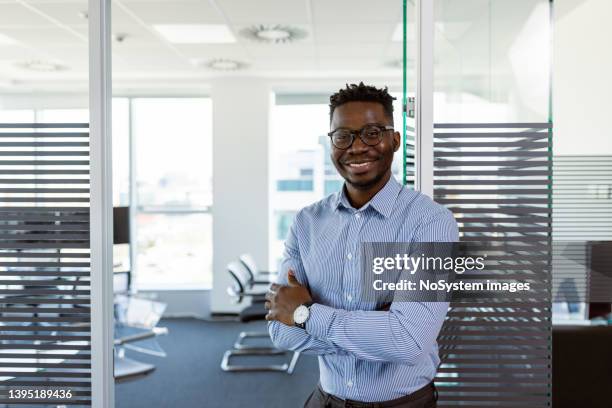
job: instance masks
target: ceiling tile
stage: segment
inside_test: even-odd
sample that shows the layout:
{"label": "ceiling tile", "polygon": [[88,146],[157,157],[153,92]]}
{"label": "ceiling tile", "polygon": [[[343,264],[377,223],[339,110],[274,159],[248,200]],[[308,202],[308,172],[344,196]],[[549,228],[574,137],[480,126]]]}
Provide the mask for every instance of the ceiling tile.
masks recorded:
{"label": "ceiling tile", "polygon": [[329,45],[329,44],[317,46],[317,54],[322,57],[333,57],[340,58],[344,57],[353,58],[380,58],[388,47],[388,43],[381,43],[377,44],[345,44]]}
{"label": "ceiling tile", "polygon": [[143,2],[122,3],[127,9],[136,15],[143,21],[148,24],[189,24],[224,23],[222,16],[206,1],[196,2],[174,1],[169,3],[163,2]]}
{"label": "ceiling tile", "polygon": [[39,11],[63,24],[72,25],[87,24],[87,18],[79,14],[82,13],[87,13],[88,9],[88,1],[79,0],[81,1],[63,2],[47,2],[30,4]]}
{"label": "ceiling tile", "polygon": [[157,72],[166,70],[185,69],[191,69],[192,65],[188,61],[184,61],[170,51],[166,52],[157,52],[149,53],[143,50],[143,52],[121,55],[121,60],[117,60],[117,64],[113,64],[113,71],[116,67],[123,72],[133,72],[145,76],[152,72]]}
{"label": "ceiling tile", "polygon": [[312,0],[313,17],[315,22],[336,23],[365,23],[388,22],[396,23],[402,20],[402,0],[342,0]]}
{"label": "ceiling tile", "polygon": [[[68,25],[88,25],[88,20],[81,15],[88,12],[88,0],[77,0],[75,1],[56,1],[38,2],[31,5],[41,12],[63,24]],[[131,17],[118,5],[111,6],[112,16],[112,27],[136,24],[138,23]]]}
{"label": "ceiling tile", "polygon": [[188,45],[176,45],[176,48],[185,56],[190,59],[203,60],[218,59],[216,58],[234,59],[242,61],[246,59],[247,55],[244,48],[236,44],[222,44],[224,45],[216,44],[190,44]]}
{"label": "ceiling tile", "polygon": [[262,57],[270,59],[279,60],[303,56],[304,57],[315,57],[315,46],[311,44],[250,44],[245,47],[249,54],[255,57]]}
{"label": "ceiling tile", "polygon": [[53,23],[43,17],[23,6],[19,4],[14,3],[10,4],[0,4],[0,27],[9,27],[22,26],[26,27],[47,26],[53,26]]}
{"label": "ceiling tile", "polygon": [[317,44],[356,44],[391,42],[392,35],[395,28],[395,24],[380,23],[376,24],[315,24],[315,36]]}
{"label": "ceiling tile", "polygon": [[261,57],[256,59],[255,58],[251,68],[254,70],[269,70],[273,71],[290,70],[316,70],[317,66],[316,61],[312,58],[288,58],[274,59]]}
{"label": "ceiling tile", "polygon": [[233,0],[217,0],[217,3],[226,15],[229,21],[233,24],[263,24],[267,23],[274,24],[306,24],[310,22],[309,19],[307,5],[307,0],[258,0],[254,1],[246,0],[239,1]]}
{"label": "ceiling tile", "polygon": [[118,42],[116,41],[113,42],[113,47],[120,47],[128,45],[137,45],[141,44],[145,45],[156,44],[162,44],[164,42],[159,35],[143,26],[136,24],[129,25],[113,25],[113,35],[117,36],[119,35],[123,37],[123,41]]}
{"label": "ceiling tile", "polygon": [[81,44],[86,43],[86,40],[81,39],[76,35],[68,31],[61,28],[3,28],[2,32],[12,38],[24,44],[44,49],[44,48],[54,44],[61,45]]}

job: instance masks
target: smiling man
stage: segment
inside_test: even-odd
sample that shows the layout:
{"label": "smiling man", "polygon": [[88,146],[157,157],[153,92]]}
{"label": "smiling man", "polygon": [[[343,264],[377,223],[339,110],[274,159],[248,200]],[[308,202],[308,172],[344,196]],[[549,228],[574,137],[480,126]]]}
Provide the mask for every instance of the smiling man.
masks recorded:
{"label": "smiling man", "polygon": [[386,90],[360,84],[348,86],[330,97],[330,137],[332,162],[345,181],[343,190],[301,210],[296,216],[285,245],[285,252],[279,282],[266,294],[270,335],[276,347],[319,355],[320,382],[306,402],[304,407],[436,407],[437,394],[432,381],[440,361],[436,340],[449,305],[443,302],[396,302],[382,307],[361,298],[360,244],[367,242],[454,242],[458,239],[457,225],[451,213],[424,195],[403,186],[393,178],[391,167],[394,154],[400,147],[400,134],[393,128],[393,99]]}

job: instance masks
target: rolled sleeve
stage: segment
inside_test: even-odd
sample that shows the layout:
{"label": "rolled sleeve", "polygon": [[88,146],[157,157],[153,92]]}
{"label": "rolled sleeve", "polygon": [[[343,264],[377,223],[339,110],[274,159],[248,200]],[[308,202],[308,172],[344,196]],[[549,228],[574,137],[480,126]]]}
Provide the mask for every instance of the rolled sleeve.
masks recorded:
{"label": "rolled sleeve", "polygon": [[328,335],[328,331],[332,324],[337,310],[331,307],[315,303],[311,306],[309,319],[306,323],[306,332],[315,338],[320,339],[326,339]]}
{"label": "rolled sleeve", "polygon": [[[319,340],[302,329],[285,325],[277,321],[268,322],[268,328],[271,339],[274,345],[279,348],[289,350],[318,355],[329,354],[342,353],[342,350],[324,340],[324,335]],[[299,222],[299,213],[291,228],[285,244],[285,251],[281,268],[277,281],[278,284],[287,285],[288,281],[287,276],[289,270],[293,270],[298,281],[304,285],[308,285],[307,275],[302,263],[296,233],[296,226]]]}

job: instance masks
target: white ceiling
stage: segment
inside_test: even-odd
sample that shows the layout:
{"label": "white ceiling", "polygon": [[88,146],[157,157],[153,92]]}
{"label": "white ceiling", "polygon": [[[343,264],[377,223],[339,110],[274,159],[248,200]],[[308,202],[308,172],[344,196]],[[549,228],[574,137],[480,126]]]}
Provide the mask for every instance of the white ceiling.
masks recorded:
{"label": "white ceiling", "polygon": [[[392,41],[393,32],[402,21],[402,0],[112,0],[112,33],[126,35],[123,42],[113,42],[113,83],[124,89],[134,88],[171,87],[180,83],[183,87],[200,86],[210,77],[241,75],[262,76],[276,78],[321,78],[378,77],[400,79],[401,69],[388,65],[402,59],[402,43]],[[37,90],[56,84],[85,87],[88,69],[88,21],[80,15],[87,10],[87,0],[0,0],[0,90],[18,91],[22,89]],[[502,72],[509,67],[506,56],[509,47],[535,4],[547,0],[436,0],[436,60],[440,67],[436,75],[451,77],[459,72],[474,77],[490,75],[492,69]],[[152,27],[156,24],[226,24],[238,41],[231,44],[170,44]],[[260,44],[241,37],[238,31],[249,26],[264,23],[290,25],[308,32],[307,38],[289,44]],[[216,58],[234,59],[247,65],[240,73],[216,72],[202,65]],[[51,61],[66,66],[65,70],[49,73],[33,72],[18,65],[33,60]],[[409,59],[414,53],[414,8],[409,8]],[[14,39],[16,44],[3,44],[3,36]]]}
{"label": "white ceiling", "polygon": [[[398,68],[390,68],[385,64],[401,58],[401,43],[391,41],[393,30],[402,20],[401,0],[116,0],[112,0],[112,33],[125,35],[124,42],[113,42],[113,76],[115,81],[128,84],[144,81],[196,81],[213,76],[226,75],[201,66],[206,62],[218,58],[234,59],[244,63],[248,66],[241,74],[287,77],[298,76],[344,75],[347,71],[377,75],[400,76]],[[87,79],[88,21],[80,15],[87,10],[87,0],[0,0],[0,34],[15,40],[15,44],[0,44],[0,86],[17,88],[21,85],[31,87],[51,81],[76,81],[82,83]],[[154,30],[153,24],[227,24],[239,41],[232,44],[170,44]],[[237,32],[248,26],[263,23],[290,25],[304,30],[309,34],[306,38],[290,44],[260,44],[241,37]],[[18,65],[31,60],[53,61],[67,68],[63,71],[48,73],[32,72]]]}

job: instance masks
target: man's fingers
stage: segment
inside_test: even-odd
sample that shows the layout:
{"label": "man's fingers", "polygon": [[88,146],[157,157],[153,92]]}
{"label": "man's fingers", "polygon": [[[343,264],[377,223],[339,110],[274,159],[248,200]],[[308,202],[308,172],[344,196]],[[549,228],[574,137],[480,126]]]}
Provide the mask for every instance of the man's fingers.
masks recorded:
{"label": "man's fingers", "polygon": [[266,301],[264,304],[265,309],[269,310],[271,309],[271,305],[272,305],[270,301]]}
{"label": "man's fingers", "polygon": [[276,314],[271,312],[270,312],[266,314],[265,319],[269,321],[277,320],[276,318]]}
{"label": "man's fingers", "polygon": [[269,301],[273,300],[275,296],[275,293],[270,291],[267,291],[265,295],[265,299]]}
{"label": "man's fingers", "polygon": [[281,286],[281,285],[274,283],[270,285],[269,291],[275,293]]}
{"label": "man's fingers", "polygon": [[386,303],[381,305],[375,310],[380,311],[389,311],[391,306],[391,303]]}
{"label": "man's fingers", "polygon": [[288,274],[288,282],[290,286],[300,286],[300,284],[298,280],[297,280],[293,271],[289,269]]}

